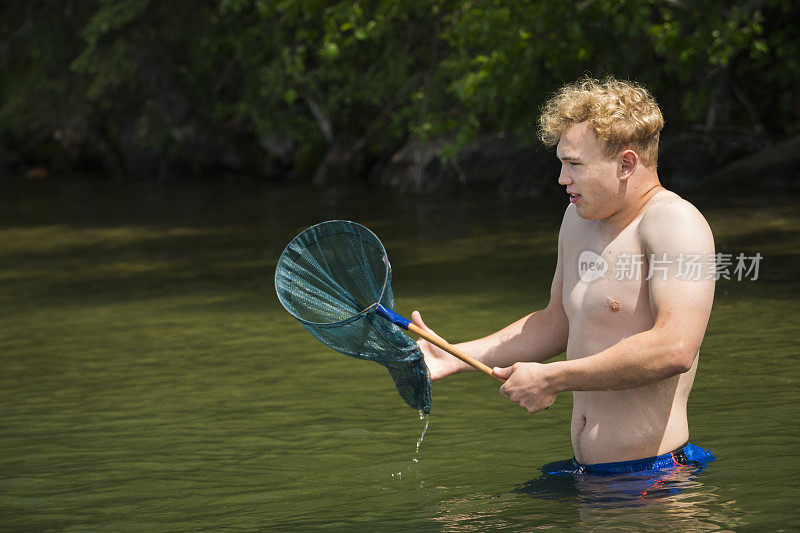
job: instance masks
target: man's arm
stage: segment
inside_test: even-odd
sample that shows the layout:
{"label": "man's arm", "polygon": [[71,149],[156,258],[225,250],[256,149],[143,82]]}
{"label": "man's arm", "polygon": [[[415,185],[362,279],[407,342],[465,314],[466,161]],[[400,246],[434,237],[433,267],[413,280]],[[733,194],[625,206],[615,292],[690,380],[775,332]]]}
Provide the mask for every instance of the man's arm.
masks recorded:
{"label": "man's arm", "polygon": [[[562,301],[562,247],[559,237],[558,256],[554,276],[551,286],[549,304],[543,309],[529,314],[497,332],[483,338],[455,345],[461,350],[490,367],[511,365],[519,361],[545,361],[565,351],[568,337],[568,323]],[[425,356],[425,361],[434,380],[443,378],[454,373],[473,371],[472,367],[420,338],[418,343]],[[411,318],[416,325],[433,333],[423,322],[419,312],[414,311]]]}
{"label": "man's arm", "polygon": [[[690,204],[681,199],[653,206],[640,222],[639,231],[646,257],[661,260],[665,257],[669,261],[667,273],[656,272],[647,283],[654,322],[652,329],[631,336],[598,353],[584,357],[542,365],[536,364],[516,364],[509,368],[495,369],[495,375],[509,379],[500,392],[534,413],[552,404],[558,393],[568,390],[623,390],[651,384],[684,372],[691,368],[703,338],[713,302],[714,278],[706,279],[713,264],[714,244],[710,228],[700,213]],[[701,256],[702,270],[698,280],[692,276],[680,278],[678,270],[692,256]]]}

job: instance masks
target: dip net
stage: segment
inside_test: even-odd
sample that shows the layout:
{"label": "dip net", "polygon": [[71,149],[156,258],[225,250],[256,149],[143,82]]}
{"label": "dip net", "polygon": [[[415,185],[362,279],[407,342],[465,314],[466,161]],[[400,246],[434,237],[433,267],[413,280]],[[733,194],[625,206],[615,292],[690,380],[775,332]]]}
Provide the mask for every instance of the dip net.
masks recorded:
{"label": "dip net", "polygon": [[320,223],[305,230],[290,242],[278,261],[275,277],[276,292],[280,301],[287,311],[321,342],[340,353],[357,358],[376,362],[387,368],[398,392],[408,405],[425,413],[430,413],[432,394],[430,378],[423,356],[416,343],[404,333],[401,328],[376,313],[379,305],[392,311],[395,304],[391,284],[391,267],[385,250],[379,239],[367,228],[354,222],[337,220]]}

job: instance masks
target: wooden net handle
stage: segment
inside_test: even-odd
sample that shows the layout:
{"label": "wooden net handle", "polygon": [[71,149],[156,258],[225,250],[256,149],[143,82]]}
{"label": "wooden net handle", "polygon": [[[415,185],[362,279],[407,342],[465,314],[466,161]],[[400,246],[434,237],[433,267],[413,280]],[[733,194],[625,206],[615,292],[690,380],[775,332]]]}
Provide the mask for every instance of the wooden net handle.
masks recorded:
{"label": "wooden net handle", "polygon": [[412,323],[408,324],[408,330],[412,332],[451,354],[472,367],[481,372],[488,375],[501,384],[506,382],[505,380],[493,374],[492,369],[483,363],[466,354],[455,347],[419,327]]}

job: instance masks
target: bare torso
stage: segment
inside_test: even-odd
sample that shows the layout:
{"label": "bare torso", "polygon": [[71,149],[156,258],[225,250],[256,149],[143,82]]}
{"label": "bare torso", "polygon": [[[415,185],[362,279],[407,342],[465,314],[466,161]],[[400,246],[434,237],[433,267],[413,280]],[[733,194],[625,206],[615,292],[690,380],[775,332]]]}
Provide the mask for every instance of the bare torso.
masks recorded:
{"label": "bare torso", "polygon": [[[563,258],[563,303],[569,324],[567,359],[576,359],[597,353],[628,337],[652,328],[654,323],[648,288],[648,260],[638,230],[642,217],[654,203],[679,198],[675,194],[664,190],[654,196],[632,222],[616,235],[607,235],[597,220],[581,219],[571,207],[565,216],[561,237]],[[688,440],[686,405],[697,367],[697,358],[689,371],[650,385],[619,391],[574,391],[571,436],[576,458],[580,463],[589,464],[638,459],[668,452],[677,448]],[[603,258],[608,268],[597,280],[585,269],[582,281],[579,262],[584,251],[591,251]]]}

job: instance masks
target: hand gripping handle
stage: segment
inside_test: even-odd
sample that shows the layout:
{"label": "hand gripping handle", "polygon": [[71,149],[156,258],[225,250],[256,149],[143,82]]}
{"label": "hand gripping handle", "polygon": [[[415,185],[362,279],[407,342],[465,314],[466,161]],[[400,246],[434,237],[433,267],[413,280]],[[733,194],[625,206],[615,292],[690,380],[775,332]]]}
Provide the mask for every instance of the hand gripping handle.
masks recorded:
{"label": "hand gripping handle", "polygon": [[505,383],[505,380],[494,375],[491,368],[470,356],[443,340],[431,334],[414,324],[409,320],[393,311],[379,304],[376,307],[376,314],[386,319],[405,330],[410,331],[449,353],[479,371],[491,377],[500,383]]}

